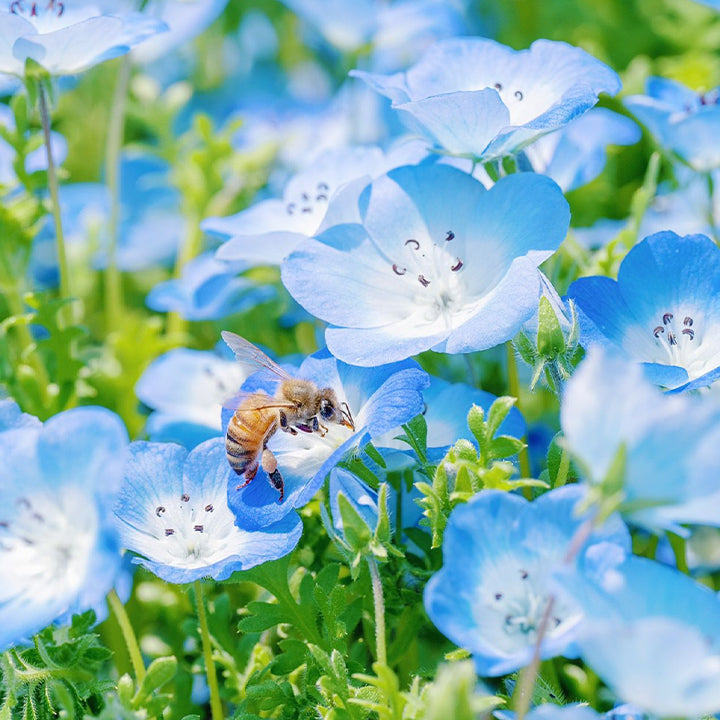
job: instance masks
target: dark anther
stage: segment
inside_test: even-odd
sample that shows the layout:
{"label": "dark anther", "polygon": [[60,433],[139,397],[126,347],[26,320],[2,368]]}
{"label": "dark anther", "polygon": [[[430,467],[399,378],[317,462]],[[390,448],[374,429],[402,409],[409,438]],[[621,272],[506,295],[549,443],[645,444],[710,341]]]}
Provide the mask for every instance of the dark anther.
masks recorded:
{"label": "dark anther", "polygon": [[34,1],[31,6],[31,16],[37,16],[38,14],[37,9],[37,5]]}
{"label": "dark anther", "polygon": [[415,250],[419,250],[420,246],[419,242],[415,239],[409,239],[404,242],[405,246],[409,245],[413,245]]}
{"label": "dark anther", "polygon": [[447,242],[452,241],[455,237],[455,235],[453,231],[447,231],[446,237],[445,240]]}
{"label": "dark anther", "polygon": [[328,197],[326,194],[322,193],[321,193],[316,196],[316,201],[318,202],[323,201],[327,201]]}
{"label": "dark anther", "polygon": [[312,208],[309,206],[305,206],[302,208],[302,212],[304,213],[308,213],[312,212]]}
{"label": "dark anther", "polygon": [[294,213],[296,205],[295,203],[290,203],[286,206],[286,210],[289,215],[291,215]]}
{"label": "dark anther", "polygon": [[556,617],[553,619],[556,627],[558,627],[561,623],[562,622],[560,618]]}
{"label": "dark anther", "polygon": [[671,330],[668,334],[668,341],[671,346],[676,345],[677,345],[677,339],[673,332]]}
{"label": "dark anther", "polygon": [[658,326],[654,329],[653,334],[655,338],[658,338],[660,334],[664,333],[664,329],[662,326]]}
{"label": "dark anther", "polygon": [[181,496],[181,500],[184,502],[189,502],[190,498],[190,496],[186,493],[185,493]]}
{"label": "dark anther", "polygon": [[307,202],[310,198],[308,194],[309,193],[303,192],[301,196],[302,200]]}
{"label": "dark anther", "polygon": [[163,506],[158,506],[156,509],[155,514],[159,517],[164,513],[166,512],[166,508]]}
{"label": "dark anther", "polygon": [[691,341],[694,339],[694,332],[691,328],[686,328],[682,330],[682,334],[687,335]]}
{"label": "dark anther", "polygon": [[520,576],[522,580],[526,580],[529,576],[529,573],[525,570],[520,570]]}
{"label": "dark anther", "polygon": [[24,498],[19,498],[17,501],[17,505],[21,508],[26,509],[30,509],[31,505],[29,501],[25,498],[23,497]]}
{"label": "dark anther", "polygon": [[501,600],[503,596],[503,594],[498,592],[499,593],[495,593],[494,598],[497,601]]}
{"label": "dark anther", "polygon": [[166,528],[165,531],[165,536],[168,537],[174,534],[174,529],[170,528]]}
{"label": "dark anther", "polygon": [[209,504],[205,506],[204,510],[207,512],[213,512],[214,510],[214,506],[211,504]]}
{"label": "dark anther", "polygon": [[662,318],[663,322],[664,325],[668,325],[673,318],[673,314],[668,312],[664,314]]}
{"label": "dark anther", "polygon": [[5,529],[6,529],[9,527],[9,523],[6,521],[0,521],[0,528]]}
{"label": "dark anther", "polygon": [[522,92],[518,90],[519,91],[515,91],[514,95],[515,97],[518,101],[522,101],[524,96]]}
{"label": "dark anther", "polygon": [[194,531],[202,533],[204,530],[204,526],[201,524],[197,524],[199,525],[194,525]]}
{"label": "dark anther", "polygon": [[692,326],[694,322],[692,317],[688,316],[686,316],[683,321],[683,323],[686,327],[690,327]]}
{"label": "dark anther", "polygon": [[494,88],[499,91],[501,91],[503,87],[501,83],[498,82],[494,84]]}
{"label": "dark anther", "polygon": [[45,521],[44,517],[39,513],[35,512],[34,514],[33,512],[32,518],[36,521],[42,523],[46,522]]}
{"label": "dark anther", "polygon": [[320,191],[326,192],[329,190],[329,186],[326,182],[321,182],[317,184],[317,190]]}
{"label": "dark anther", "polygon": [[394,273],[400,276],[404,275],[406,272],[406,268],[402,268],[402,269],[397,266],[397,264],[393,264],[392,268],[393,268]]}
{"label": "dark anther", "polygon": [[15,2],[11,2],[10,7],[10,13],[14,14],[23,13],[24,11],[23,4],[22,0],[16,0]]}
{"label": "dark anther", "polygon": [[418,274],[418,281],[425,287],[427,287],[430,283],[430,281],[425,278],[424,275],[420,274],[419,276]]}
{"label": "dark anther", "polygon": [[513,618],[512,615],[509,615],[505,616],[505,624],[507,625],[511,625],[512,623]]}
{"label": "dark anther", "polygon": [[458,258],[456,264],[451,267],[451,271],[455,272],[460,270],[463,266],[464,265],[463,261]]}

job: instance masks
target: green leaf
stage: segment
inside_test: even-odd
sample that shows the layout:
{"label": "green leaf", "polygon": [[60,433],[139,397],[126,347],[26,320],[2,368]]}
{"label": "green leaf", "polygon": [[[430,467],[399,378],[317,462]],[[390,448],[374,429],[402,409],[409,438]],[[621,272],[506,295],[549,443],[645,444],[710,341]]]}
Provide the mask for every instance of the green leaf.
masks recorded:
{"label": "green leaf", "polygon": [[481,449],[485,447],[487,442],[488,436],[485,420],[484,411],[482,407],[473,404],[467,416],[467,423],[470,430]]}
{"label": "green leaf", "polygon": [[177,659],[173,656],[168,656],[155,659],[147,669],[146,674],[134,699],[134,703],[138,706],[156,690],[174,678],[177,671]]}
{"label": "green leaf", "polygon": [[407,443],[414,451],[423,464],[427,459],[427,424],[424,415],[418,415],[411,421],[403,425],[404,434],[395,438]]}
{"label": "green leaf", "polygon": [[511,410],[515,405],[518,399],[510,396],[503,396],[497,398],[493,403],[489,410],[486,424],[487,428],[487,436],[492,439],[495,436],[503,422]]}
{"label": "green leaf", "polygon": [[535,347],[530,339],[521,331],[515,337],[512,342],[514,348],[523,360],[528,366],[533,367],[537,361],[539,357]]}
{"label": "green leaf", "polygon": [[549,359],[553,359],[564,352],[566,347],[563,332],[556,314],[548,298],[543,295],[539,300],[538,321],[537,346],[538,353],[544,358]]}
{"label": "green leaf", "polygon": [[493,439],[490,445],[489,452],[490,459],[502,459],[512,457],[518,453],[527,446],[522,440],[509,436],[500,436]]}
{"label": "green leaf", "polygon": [[258,601],[252,601],[247,606],[247,610],[252,614],[241,619],[238,625],[239,630],[243,632],[261,632],[276,626],[281,623],[288,622],[288,618],[280,605],[276,604]]}
{"label": "green leaf", "polygon": [[366,553],[373,535],[371,530],[363,518],[345,496],[341,491],[337,495],[338,507],[342,518],[343,526],[342,532],[346,541],[352,550],[358,553]]}

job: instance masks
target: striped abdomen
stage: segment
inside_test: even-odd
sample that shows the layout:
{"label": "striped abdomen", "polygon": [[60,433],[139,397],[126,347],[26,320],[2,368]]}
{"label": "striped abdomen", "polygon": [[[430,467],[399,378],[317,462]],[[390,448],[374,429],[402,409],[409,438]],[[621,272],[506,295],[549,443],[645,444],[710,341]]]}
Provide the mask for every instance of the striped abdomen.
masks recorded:
{"label": "striped abdomen", "polygon": [[262,407],[267,405],[269,398],[264,395],[248,397],[235,412],[228,425],[226,436],[226,456],[231,467],[239,476],[247,472],[247,479],[251,480],[255,475],[266,440],[275,432],[277,424],[277,410],[273,408]]}

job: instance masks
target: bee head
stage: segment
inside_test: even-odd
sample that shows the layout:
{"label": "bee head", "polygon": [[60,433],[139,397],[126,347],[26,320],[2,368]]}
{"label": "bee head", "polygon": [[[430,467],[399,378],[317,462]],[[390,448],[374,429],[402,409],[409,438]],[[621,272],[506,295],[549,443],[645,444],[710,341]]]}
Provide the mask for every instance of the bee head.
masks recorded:
{"label": "bee head", "polygon": [[355,430],[354,422],[347,403],[339,403],[333,389],[326,388],[321,391],[319,407],[319,414],[325,421],[339,424],[349,428],[353,431]]}

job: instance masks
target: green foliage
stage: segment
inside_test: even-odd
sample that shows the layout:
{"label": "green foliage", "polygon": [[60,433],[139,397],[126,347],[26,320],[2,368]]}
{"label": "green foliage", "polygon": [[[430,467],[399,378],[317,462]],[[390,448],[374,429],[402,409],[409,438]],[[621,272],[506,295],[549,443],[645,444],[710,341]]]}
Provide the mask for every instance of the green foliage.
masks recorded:
{"label": "green foliage", "polygon": [[521,440],[509,436],[496,434],[501,424],[516,401],[513,397],[501,397],[496,400],[488,411],[487,420],[482,408],[473,405],[468,415],[468,425],[478,446],[467,440],[459,440],[448,452],[436,469],[432,483],[418,482],[416,486],[424,496],[419,502],[424,511],[425,518],[432,532],[432,548],[440,547],[448,518],[454,507],[465,502],[482,489],[496,489],[507,491],[524,487],[548,487],[546,482],[529,478],[511,479],[516,472],[514,464],[504,459],[516,454],[526,446]]}
{"label": "green foliage", "polygon": [[0,719],[21,718],[31,720],[48,720],[63,712],[67,718],[80,718],[102,708],[104,693],[112,688],[112,683],[102,677],[100,671],[112,654],[100,643],[98,635],[90,632],[95,620],[94,612],[90,611],[74,618],[69,627],[47,628],[35,637],[33,648],[14,648],[0,656],[0,691],[2,698]]}

